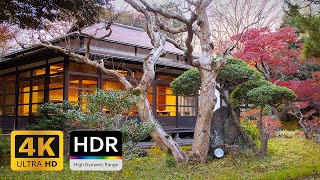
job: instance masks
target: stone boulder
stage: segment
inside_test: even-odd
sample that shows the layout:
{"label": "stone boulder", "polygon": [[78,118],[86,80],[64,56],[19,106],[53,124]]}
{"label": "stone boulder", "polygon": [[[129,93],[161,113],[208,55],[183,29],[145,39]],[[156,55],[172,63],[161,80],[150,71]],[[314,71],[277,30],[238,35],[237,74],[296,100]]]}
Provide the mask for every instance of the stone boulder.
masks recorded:
{"label": "stone boulder", "polygon": [[232,119],[232,116],[228,107],[226,106],[222,106],[214,112],[213,118],[211,126],[211,130],[210,147],[209,154],[212,155],[213,150],[217,147],[223,147],[227,152],[227,147],[234,146],[236,145],[240,151],[246,148],[248,148],[248,146],[245,141],[241,134],[237,129]]}

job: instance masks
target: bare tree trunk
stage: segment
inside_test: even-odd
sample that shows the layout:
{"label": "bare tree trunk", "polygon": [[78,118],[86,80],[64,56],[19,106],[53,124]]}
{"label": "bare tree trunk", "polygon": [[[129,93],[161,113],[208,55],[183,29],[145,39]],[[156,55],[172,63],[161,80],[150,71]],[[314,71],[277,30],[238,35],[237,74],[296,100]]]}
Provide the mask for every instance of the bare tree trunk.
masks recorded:
{"label": "bare tree trunk", "polygon": [[199,161],[203,163],[207,162],[209,148],[210,144],[210,130],[214,107],[216,103],[215,88],[216,82],[216,78],[217,72],[204,68],[199,69],[201,80],[201,91],[199,97],[199,106],[196,124],[194,132],[194,140],[192,148],[192,151],[190,155],[190,161]]}
{"label": "bare tree trunk", "polygon": [[273,114],[272,118],[277,120],[281,120],[279,119],[281,118],[279,113],[277,109],[273,106],[271,106],[272,110],[271,108]]}
{"label": "bare tree trunk", "polygon": [[260,148],[259,154],[259,158],[263,158],[265,155],[266,157],[267,147],[268,138],[264,130],[263,126],[262,117],[263,107],[261,107],[260,112],[260,118],[257,124],[257,125],[259,132]]}
{"label": "bare tree trunk", "polygon": [[279,120],[286,114],[290,104],[290,102],[286,102],[285,106],[282,110],[281,112],[278,112],[277,108],[273,106],[271,106],[272,108],[272,112],[274,115],[274,119]]}
{"label": "bare tree trunk", "polygon": [[[260,159],[266,156],[267,150],[267,144],[268,140],[265,134],[264,133],[260,135],[262,136],[259,135],[260,143],[261,143],[260,146],[259,157]],[[260,130],[259,131],[260,133]]]}
{"label": "bare tree trunk", "polygon": [[[175,141],[165,132],[161,126],[158,126],[155,132],[154,132],[150,134],[152,138],[156,143],[163,151],[172,155],[176,162],[180,163],[185,161],[186,159],[186,155],[185,153]],[[157,122],[152,113],[146,94],[141,94],[140,97],[138,107],[140,117],[142,121],[147,122]]]}
{"label": "bare tree trunk", "polygon": [[[144,73],[138,86],[136,89],[140,90],[140,95],[138,105],[137,103],[140,119],[144,122],[150,122],[154,123],[157,122],[151,110],[149,102],[147,98],[147,94],[149,87],[150,89],[151,84],[155,77],[155,66],[156,62],[164,52],[164,45],[165,41],[162,41],[161,38],[163,36],[156,36],[161,39],[159,41],[158,46],[153,49],[145,59],[143,65]],[[153,139],[162,150],[167,153],[172,154],[176,162],[180,163],[186,161],[186,154],[174,140],[165,132],[161,126],[158,126],[155,132],[150,134]]]}
{"label": "bare tree trunk", "polygon": [[303,130],[303,132],[305,136],[306,139],[309,139],[307,128],[305,126],[302,121],[303,121],[303,117],[302,115],[299,119],[299,122],[298,122],[300,126]]}

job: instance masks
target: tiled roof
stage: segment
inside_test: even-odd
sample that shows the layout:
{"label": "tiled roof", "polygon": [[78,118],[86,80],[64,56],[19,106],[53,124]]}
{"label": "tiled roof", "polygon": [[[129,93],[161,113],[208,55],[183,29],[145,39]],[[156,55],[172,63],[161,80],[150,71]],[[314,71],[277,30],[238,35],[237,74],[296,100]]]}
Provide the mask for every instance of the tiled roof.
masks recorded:
{"label": "tiled roof", "polygon": [[[140,57],[127,55],[118,53],[114,53],[105,51],[97,50],[91,50],[91,53],[94,54],[101,55],[114,58],[128,60],[128,61],[143,62],[144,60],[144,59]],[[171,60],[165,59],[160,58],[156,63],[156,64],[165,66],[170,67],[180,68],[185,69],[189,69],[193,67],[189,65],[180,61],[175,60]]]}
{"label": "tiled roof", "polygon": [[[130,26],[123,25],[121,24],[115,23],[111,25],[112,34],[104,40],[111,41],[136,46],[147,48],[153,48],[152,43],[151,45],[150,39],[147,33],[142,29]],[[105,23],[104,22],[100,22],[89,27],[83,29],[82,32],[85,33],[93,35],[97,29],[101,29],[102,30],[98,30],[96,35],[97,37],[101,37],[107,33],[107,32],[103,27]],[[183,55],[185,53],[184,52],[177,48],[172,44],[167,42],[165,45],[165,49],[166,51],[174,53]]]}
{"label": "tiled roof", "polygon": [[[112,31],[111,35],[103,40],[112,43],[116,43],[139,47],[141,48],[152,49],[153,47],[151,43],[148,35],[143,29],[125,25],[114,23],[111,27]],[[92,48],[90,53],[104,55],[109,57],[127,59],[125,60],[143,62],[143,58],[136,56],[131,56],[126,54],[107,51],[101,49],[99,50]],[[192,67],[184,62],[173,59],[166,59],[160,58],[157,62],[157,64],[166,66],[179,68],[188,69]],[[103,27],[105,22],[101,22],[85,28],[81,31],[87,34],[94,34],[97,28],[99,29],[96,34],[97,37],[105,35],[107,32]],[[27,52],[34,51],[42,47],[36,46],[30,46],[29,48],[16,51],[1,57],[0,58],[0,62],[7,60],[9,60],[16,55]],[[183,56],[184,52],[178,49],[171,44],[167,42],[165,45],[165,50],[169,53],[177,54]],[[67,37],[78,32],[70,32],[64,37]],[[52,40],[52,42],[57,42],[61,40],[61,38],[57,38]],[[77,50],[84,51],[81,48]]]}

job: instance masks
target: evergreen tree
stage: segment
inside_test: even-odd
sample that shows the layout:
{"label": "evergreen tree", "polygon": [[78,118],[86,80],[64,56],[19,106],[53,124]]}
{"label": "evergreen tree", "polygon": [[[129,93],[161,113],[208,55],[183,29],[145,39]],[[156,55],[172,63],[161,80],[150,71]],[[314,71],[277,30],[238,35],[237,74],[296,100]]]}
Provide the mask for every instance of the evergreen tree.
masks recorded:
{"label": "evergreen tree", "polygon": [[297,28],[303,39],[304,43],[302,54],[303,59],[315,59],[316,61],[320,61],[320,48],[319,50],[320,42],[320,12],[319,8],[320,2],[315,0],[308,0],[306,4],[301,4],[295,3],[289,0],[285,1],[288,10],[285,10],[285,14],[282,26],[293,26]]}

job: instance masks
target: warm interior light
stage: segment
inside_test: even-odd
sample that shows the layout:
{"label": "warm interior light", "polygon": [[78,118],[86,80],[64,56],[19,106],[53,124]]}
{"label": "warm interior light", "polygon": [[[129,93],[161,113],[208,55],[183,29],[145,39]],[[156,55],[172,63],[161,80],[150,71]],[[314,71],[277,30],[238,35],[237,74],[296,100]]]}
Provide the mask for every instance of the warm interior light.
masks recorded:
{"label": "warm interior light", "polygon": [[129,75],[128,74],[128,71],[122,70],[114,70],[117,72],[125,76]]}

